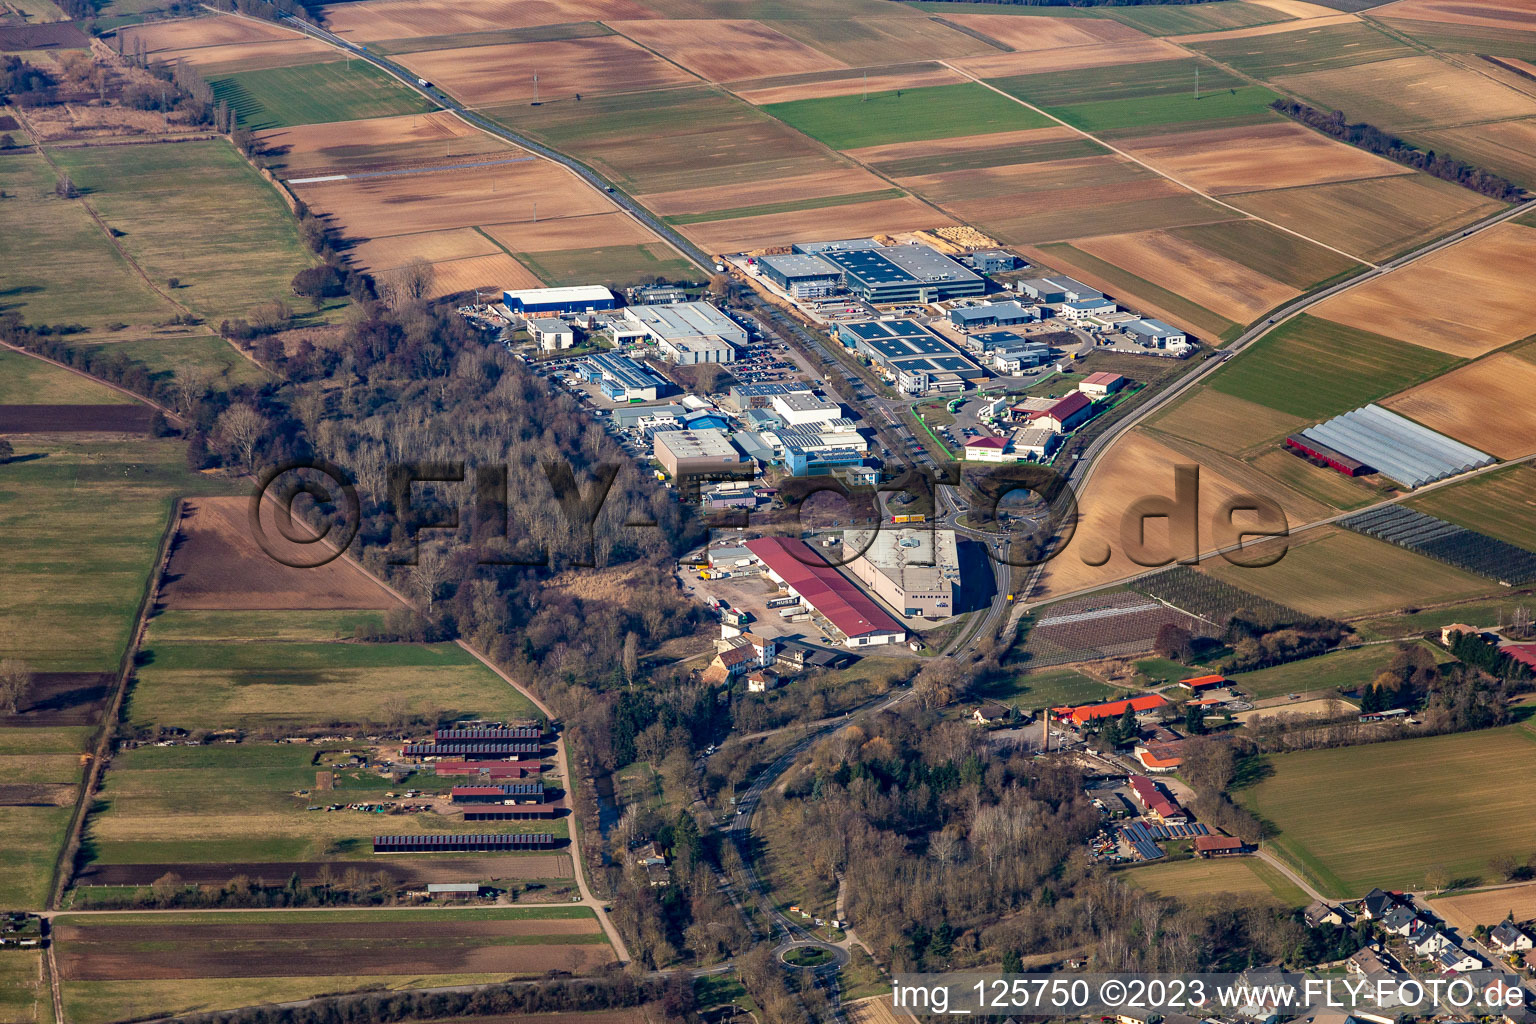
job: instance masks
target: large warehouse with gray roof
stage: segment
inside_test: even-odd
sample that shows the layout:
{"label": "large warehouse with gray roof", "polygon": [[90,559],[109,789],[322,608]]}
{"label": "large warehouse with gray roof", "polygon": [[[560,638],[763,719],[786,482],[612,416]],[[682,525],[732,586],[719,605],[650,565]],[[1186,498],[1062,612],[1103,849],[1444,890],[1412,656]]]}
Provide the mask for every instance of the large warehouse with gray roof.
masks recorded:
{"label": "large warehouse with gray roof", "polygon": [[1342,471],[1355,475],[1348,467],[1353,462],[1361,468],[1373,468],[1410,489],[1494,463],[1494,457],[1373,404],[1369,404],[1299,432],[1287,439],[1287,445],[1327,461]]}

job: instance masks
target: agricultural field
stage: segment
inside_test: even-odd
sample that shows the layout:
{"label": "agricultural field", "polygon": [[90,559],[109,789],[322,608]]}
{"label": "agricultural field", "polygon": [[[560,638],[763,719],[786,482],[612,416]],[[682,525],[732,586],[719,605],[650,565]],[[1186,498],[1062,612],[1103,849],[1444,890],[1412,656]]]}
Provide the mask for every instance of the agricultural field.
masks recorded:
{"label": "agricultural field", "polygon": [[887,64],[895,54],[902,58],[953,58],[971,54],[997,52],[993,44],[948,26],[940,18],[898,17],[896,9],[873,18],[781,19],[772,23],[775,29],[810,46],[836,60],[857,67]]}
{"label": "agricultural field", "polygon": [[692,224],[681,229],[700,246],[711,252],[733,252],[780,244],[786,237],[804,241],[826,240],[927,229],[953,224],[953,219],[912,198],[903,196],[899,198],[886,197],[835,205],[806,204],[794,210],[752,214],[735,218]]}
{"label": "agricultural field", "polygon": [[448,35],[493,32],[594,21],[655,17],[650,11],[629,0],[489,0],[471,5],[453,0],[375,0],[371,2],[335,4],[321,9],[324,22],[330,32],[356,42],[419,39]]}
{"label": "agricultural field", "polygon": [[38,359],[10,350],[0,350],[0,405],[118,405],[128,400],[122,393],[109,388],[84,375],[74,373]]}
{"label": "agricultural field", "polygon": [[1209,194],[1221,195],[1414,173],[1409,169],[1291,122],[1268,122],[1244,126],[1209,128],[1118,140],[1117,146],[1167,174]]}
{"label": "agricultural field", "polygon": [[[1267,758],[1274,775],[1235,795],[1249,809],[1280,830],[1268,843],[1329,897],[1358,897],[1373,887],[1424,889],[1427,872],[1442,866],[1459,884],[1488,877],[1490,858],[1498,854],[1531,849],[1536,841],[1531,788],[1518,784],[1520,766],[1529,762],[1536,740],[1525,724],[1497,729],[1344,748],[1282,754]],[[1447,777],[1459,780],[1453,788],[1442,784]]]}
{"label": "agricultural field", "polygon": [[240,127],[255,131],[299,125],[356,120],[435,111],[435,104],[399,84],[382,71],[363,61],[338,60],[292,67],[245,71],[209,78],[216,100],[228,102]]}
{"label": "agricultural field", "polygon": [[399,608],[400,601],[347,560],[338,559],[316,568],[297,568],[318,559],[310,545],[287,541],[281,534],[272,503],[262,505],[261,534],[283,559],[278,561],[263,548],[249,521],[248,496],[199,498],[184,503],[180,531],[158,600],[167,609],[213,611],[371,609]]}
{"label": "agricultural field", "polygon": [[[1259,699],[1333,689],[1348,691],[1371,682],[1380,671],[1387,667],[1398,653],[1397,645],[1379,644],[1336,651],[1314,657],[1254,671],[1229,675],[1232,684],[1244,694]],[[1268,710],[1281,713],[1286,710],[1284,704]]]}
{"label": "agricultural field", "polygon": [[1536,454],[1536,412],[1527,398],[1536,391],[1536,363],[1513,352],[1497,352],[1386,400],[1383,405],[1424,425],[1504,460]]}
{"label": "agricultural field", "polygon": [[1526,921],[1536,918],[1536,882],[1522,885],[1501,887],[1486,891],[1458,894],[1432,899],[1431,908],[1450,925],[1469,934],[1479,925],[1492,927],[1507,919],[1512,912],[1514,921]]}
{"label": "agricultural field", "polygon": [[521,251],[516,253],[516,260],[549,286],[589,284],[596,280],[615,284],[646,283],[655,278],[684,279],[696,276],[696,268],[668,245],[658,241],[626,246],[621,245],[561,250]]}
{"label": "agricultural field", "polygon": [[[0,206],[0,231],[7,239],[4,283],[0,285],[0,312],[16,311],[29,323],[78,323],[97,330],[111,323],[149,324],[169,319],[176,310],[144,282],[91,217],[83,202],[55,196],[56,174],[34,150],[17,150],[0,154],[0,186],[7,198]],[[99,301],[103,291],[114,296],[111,305]],[[75,281],[93,281],[93,288],[78,287]]]}
{"label": "agricultural field", "polygon": [[173,726],[188,729],[240,728],[278,733],[297,725],[386,723],[401,715],[450,718],[476,716],[492,720],[532,717],[534,709],[526,699],[472,656],[454,644],[389,644],[270,642],[212,644],[164,641],[146,649],[128,702],[127,721],[135,728]]}
{"label": "agricultural field", "polygon": [[[292,873],[312,882],[330,870],[338,876],[349,870],[385,874],[394,884],[413,885],[441,879],[455,871],[487,884],[571,876],[570,856],[562,852],[396,856],[373,855],[373,835],[488,831],[484,824],[462,821],[447,798],[455,779],[436,777],[429,768],[401,780],[367,767],[350,767],[346,759],[355,753],[372,756],[370,743],[267,744],[250,741],[198,747],[142,746],[116,755],[87,825],[84,849],[89,859],[75,881],[82,886],[147,887],[168,871],[189,884],[221,885],[240,874],[281,885]],[[320,805],[378,804],[408,789],[416,793],[411,806],[430,804],[432,810],[381,814],[357,809],[321,810]],[[565,820],[498,821],[494,830],[567,833]],[[219,786],[199,785],[216,772]],[[326,786],[319,784],[322,773],[331,774]]]}
{"label": "agricultural field", "polygon": [[1224,0],[1216,3],[1184,6],[1160,5],[1106,9],[1106,13],[1121,22],[1153,35],[1172,35],[1223,31],[1292,21],[1292,17],[1271,6],[1239,0]]}
{"label": "agricultural field", "polygon": [[707,80],[717,82],[763,77],[772,74],[786,74],[832,70],[846,65],[778,31],[770,25],[760,22],[733,19],[672,21],[662,20],[617,21],[604,19],[611,28]]}
{"label": "agricultural field", "polygon": [[1438,152],[1446,152],[1512,180],[1528,189],[1536,188],[1536,119],[1512,120],[1409,133],[1409,140],[1422,147]]}
{"label": "agricultural field", "polygon": [[54,1018],[44,970],[44,951],[35,950],[6,950],[6,957],[0,957],[0,1016],[15,1024],[52,1024]]}
{"label": "agricultural field", "polygon": [[486,155],[509,156],[524,155],[521,151],[443,111],[351,122],[292,127],[255,133],[268,166],[283,179],[405,168],[416,165],[430,166],[463,162]]}
{"label": "agricultural field", "polygon": [[[886,67],[863,68],[795,75],[781,75],[755,80],[733,83],[732,93],[755,105],[779,103],[808,99],[861,95],[870,92],[892,92],[897,89],[911,89],[964,83],[966,79],[956,71],[936,62],[920,62]],[[783,27],[793,30],[793,23],[785,23]]]}
{"label": "agricultural field", "polygon": [[[1211,377],[1210,389],[1299,417],[1317,420],[1325,419],[1433,377],[1447,370],[1454,361],[1452,357],[1308,314],[1301,314],[1272,330]],[[1327,364],[1332,368],[1328,375],[1318,375],[1316,367]]]}
{"label": "agricultural field", "polygon": [[1029,627],[1023,646],[1022,664],[1027,668],[1046,667],[1074,662],[1145,653],[1150,650],[1159,628],[1170,623],[1189,630],[1196,635],[1208,635],[1215,631],[1210,624],[1135,593],[1114,591],[1050,604],[1039,610]]}
{"label": "agricultural field", "polygon": [[1253,857],[1208,859],[1197,858],[1154,863],[1125,870],[1116,876],[1119,880],[1160,896],[1171,898],[1186,906],[1214,908],[1236,899],[1245,902],[1271,902],[1290,907],[1300,907],[1310,901],[1306,894],[1274,867]]}
{"label": "agricultural field", "polygon": [[861,167],[844,166],[814,174],[798,175],[777,181],[749,184],[730,184],[638,196],[648,209],[673,223],[684,224],[754,215],[758,213],[792,210],[822,205],[841,205],[873,197],[899,197],[905,193],[889,187],[888,182]]}
{"label": "agricultural field", "polygon": [[83,1024],[101,1024],[154,1011],[181,1013],[292,999],[373,984],[388,988],[487,982],[560,970],[586,973],[613,957],[594,918],[586,908],[531,909],[438,909],[431,912],[217,913],[179,915],[173,926],[154,915],[63,916],[54,924],[60,977],[68,1017]]}
{"label": "agricultural field", "polygon": [[14,435],[9,438],[21,459],[4,467],[6,501],[0,504],[0,531],[7,539],[8,556],[0,575],[0,657],[19,657],[37,671],[94,672],[115,670],[127,644],[133,620],[169,520],[173,495],[226,493],[232,485],[188,472],[181,442],[82,433],[67,437]]}
{"label": "agricultural field", "polygon": [[1230,195],[1224,198],[1235,207],[1365,260],[1380,261],[1423,244],[1497,211],[1502,204],[1458,186],[1419,173]]}
{"label": "agricultural field", "polygon": [[[226,388],[242,384],[257,385],[271,381],[272,375],[252,359],[243,354],[230,343],[216,336],[193,333],[184,335],[158,333],[154,337],[120,338],[116,335],[95,335],[81,339],[84,344],[98,343],[107,351],[118,353],[145,367],[154,379],[167,380],[190,369],[205,374],[214,387]],[[124,334],[136,333],[125,329]]]}
{"label": "agricultural field", "polygon": [[977,83],[968,83],[768,104],[761,108],[794,128],[836,149],[845,150],[879,145],[1048,127],[1050,120]]}
{"label": "agricultural field", "polygon": [[[1489,592],[1496,584],[1390,544],[1338,528],[1325,527],[1286,538],[1286,554],[1274,564],[1260,568],[1245,568],[1214,559],[1206,567],[1215,577],[1313,615],[1350,619],[1407,607],[1465,599]],[[1253,548],[1254,558],[1271,552],[1273,541]]]}
{"label": "agricultural field", "polygon": [[1138,579],[1131,585],[1134,590],[1213,623],[1223,624],[1234,615],[1255,616],[1278,623],[1293,623],[1304,616],[1294,608],[1274,602],[1185,566],[1176,566]]}
{"label": "agricultural field", "polygon": [[1355,19],[1342,24],[1315,25],[1303,23],[1276,27],[1276,31],[1258,36],[1240,35],[1215,37],[1208,40],[1187,40],[1185,45],[1245,74],[1264,79],[1287,75],[1346,68],[1416,55],[1416,50],[1378,29]]}
{"label": "agricultural field", "polygon": [[1489,534],[1526,549],[1536,552],[1536,469],[1523,465],[1484,474],[1475,479],[1438,489],[1409,501],[1409,506],[1473,530]]}
{"label": "agricultural field", "polygon": [[[126,145],[57,150],[52,156],[71,176],[110,227],[122,233],[119,241],[155,283],[166,288],[173,277],[179,284],[168,292],[179,302],[215,322],[227,317],[245,316],[253,306],[272,299],[292,300],[291,277],[316,262],[300,240],[296,223],[277,192],[224,140],[166,145]],[[221,230],[188,232],[185,225],[218,222]]]}
{"label": "agricultural field", "polygon": [[[1525,272],[1536,249],[1536,229],[1505,222],[1402,268],[1326,300],[1312,309],[1317,317],[1383,334],[1428,349],[1471,359],[1536,332],[1536,277]],[[1469,293],[1473,288],[1483,297],[1475,309],[1461,309],[1456,303],[1444,301],[1444,296]]]}
{"label": "agricultural field", "polygon": [[1025,671],[988,683],[978,695],[1013,705],[1022,710],[1046,708],[1114,699],[1124,692],[1071,669],[1043,669],[1035,671]]}
{"label": "agricultural field", "polygon": [[1230,260],[1297,290],[1308,290],[1343,278],[1365,268],[1344,255],[1319,246],[1257,220],[1235,220],[1170,229],[1168,234],[1210,253]]}
{"label": "agricultural field", "polygon": [[401,64],[453,95],[467,106],[476,107],[491,103],[575,101],[581,97],[616,92],[636,92],[692,83],[694,77],[621,36],[599,36],[580,39],[476,46],[411,53],[400,58]]}
{"label": "agricultural field", "polygon": [[1395,505],[1370,510],[1340,521],[1342,526],[1388,542],[1505,585],[1522,585],[1536,582],[1536,553],[1513,546],[1477,530],[1459,526],[1403,506]]}
{"label": "agricultural field", "polygon": [[[1186,59],[1189,52],[1162,39],[1143,38],[1138,40],[1080,45],[1065,48],[982,55],[957,59],[949,63],[980,78],[997,79],[1015,76],[1079,70],[1096,67],[1117,66],[1138,63]],[[1057,15],[1068,8],[1055,8]],[[946,1],[946,6],[958,6]]]}
{"label": "agricultural field", "polygon": [[353,639],[358,629],[374,630],[383,628],[384,618],[381,612],[362,610],[330,610],[308,609],[301,615],[279,610],[232,611],[167,608],[158,612],[148,623],[147,643],[167,642],[182,643],[244,640],[295,641],[336,641]]}
{"label": "agricultural field", "polygon": [[1418,55],[1373,63],[1274,78],[1275,86],[1304,97],[1322,110],[1342,109],[1351,121],[1365,121],[1390,132],[1448,126],[1478,121],[1536,116],[1536,98],[1472,71],[1460,68],[1436,56]]}
{"label": "agricultural field", "polygon": [[[0,831],[6,835],[7,869],[0,877],[0,899],[7,908],[43,906],[49,896],[55,869],[69,827],[82,778],[83,753],[88,749],[91,727],[53,725],[61,716],[37,705],[30,695],[19,714],[0,716]],[[100,695],[92,706],[99,719]]]}
{"label": "agricultural field", "polygon": [[227,65],[262,56],[280,54],[297,63],[318,55],[335,55],[334,49],[318,41],[264,20],[225,15],[157,21],[123,28],[116,33],[113,47],[131,55],[141,43],[147,56],[152,61],[170,63],[186,62],[200,68],[216,65]]}

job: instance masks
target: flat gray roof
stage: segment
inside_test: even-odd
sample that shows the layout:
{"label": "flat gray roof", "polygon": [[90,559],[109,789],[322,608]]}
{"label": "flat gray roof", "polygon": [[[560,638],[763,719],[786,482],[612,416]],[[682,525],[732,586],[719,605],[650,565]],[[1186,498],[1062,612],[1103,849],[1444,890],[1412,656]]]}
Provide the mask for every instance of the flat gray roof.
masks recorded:
{"label": "flat gray roof", "polygon": [[631,320],[643,323],[659,337],[674,340],[704,335],[717,335],[728,339],[743,334],[743,328],[728,316],[709,303],[696,301],[664,305],[641,305],[626,307],[624,313]]}
{"label": "flat gray roof", "polygon": [[1318,442],[1379,471],[1410,489],[1493,463],[1494,457],[1371,403],[1302,431],[1300,436]]}
{"label": "flat gray roof", "polygon": [[787,279],[827,277],[839,277],[842,273],[839,268],[818,256],[810,254],[789,254],[787,255],[771,255],[759,257],[758,262]]}

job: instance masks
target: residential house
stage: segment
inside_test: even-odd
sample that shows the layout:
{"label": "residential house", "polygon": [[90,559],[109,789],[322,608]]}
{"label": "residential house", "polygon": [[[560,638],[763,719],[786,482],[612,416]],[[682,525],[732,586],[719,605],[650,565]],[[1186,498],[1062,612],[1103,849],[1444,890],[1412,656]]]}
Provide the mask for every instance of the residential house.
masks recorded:
{"label": "residential house", "polygon": [[1427,927],[1424,921],[1406,906],[1398,905],[1386,913],[1379,921],[1381,927],[1387,934],[1405,937],[1412,937],[1417,935]]}
{"label": "residential house", "polygon": [[1418,935],[1409,940],[1409,944],[1416,954],[1422,957],[1429,958],[1436,956],[1445,949],[1453,945],[1450,939],[1437,928],[1426,928]]}
{"label": "residential house", "polygon": [[1396,894],[1387,892],[1379,888],[1373,888],[1362,901],[1359,914],[1362,919],[1371,920],[1380,920],[1390,911],[1400,906],[1400,900]]}
{"label": "residential house", "polygon": [[1325,925],[1340,926],[1346,923],[1346,912],[1341,908],[1319,901],[1314,901],[1306,907],[1303,913],[1304,922],[1311,928],[1317,928]]}
{"label": "residential house", "polygon": [[1522,930],[1515,926],[1512,921],[1506,920],[1490,931],[1489,936],[1490,944],[1498,951],[1508,953],[1533,949],[1533,939]]}
{"label": "residential house", "polygon": [[1444,973],[1463,973],[1477,970],[1483,966],[1483,961],[1473,954],[1459,947],[1453,945],[1449,945],[1437,953],[1433,958],[1435,965]]}
{"label": "residential house", "polygon": [[993,700],[983,700],[972,709],[971,720],[976,724],[984,726],[1005,723],[1011,721],[1015,714],[1015,709],[1009,705]]}
{"label": "residential house", "polygon": [[1386,954],[1368,947],[1360,950],[1348,958],[1346,965],[1349,972],[1370,980],[1386,978],[1396,973],[1395,965]]}
{"label": "residential house", "polygon": [[776,673],[759,669],[747,673],[747,691],[753,693],[764,693],[777,687],[781,681]]}

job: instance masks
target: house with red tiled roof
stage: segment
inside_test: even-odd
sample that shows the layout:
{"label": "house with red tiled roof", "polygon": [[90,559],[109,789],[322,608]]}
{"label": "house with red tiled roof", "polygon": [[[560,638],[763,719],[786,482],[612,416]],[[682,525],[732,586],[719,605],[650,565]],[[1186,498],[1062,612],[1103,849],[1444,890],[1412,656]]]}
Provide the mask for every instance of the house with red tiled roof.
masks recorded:
{"label": "house with red tiled roof", "polygon": [[1052,709],[1052,713],[1059,720],[1077,726],[1096,720],[1121,717],[1129,706],[1137,715],[1168,706],[1170,702],[1159,694],[1153,693],[1131,698],[1097,704],[1059,707]]}

